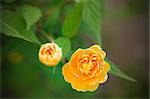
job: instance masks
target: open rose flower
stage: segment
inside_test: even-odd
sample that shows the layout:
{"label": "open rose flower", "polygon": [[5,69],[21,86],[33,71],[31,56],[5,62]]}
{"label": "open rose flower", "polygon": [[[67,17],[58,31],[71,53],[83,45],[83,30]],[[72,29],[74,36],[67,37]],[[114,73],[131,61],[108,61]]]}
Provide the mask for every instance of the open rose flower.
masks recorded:
{"label": "open rose flower", "polygon": [[62,57],[62,49],[60,48],[59,47],[56,43],[45,43],[47,44],[43,44],[40,48],[39,53],[39,60],[44,64],[48,66],[53,66],[57,65],[60,60]]}
{"label": "open rose flower", "polygon": [[84,91],[82,92],[89,91],[93,91],[97,89],[99,85],[100,84],[104,83],[108,79],[108,75],[107,74],[110,68],[110,66],[104,59],[106,55],[106,54],[98,45],[94,45],[87,49],[78,49],[72,56],[69,62],[64,65],[62,69],[62,73],[66,82],[71,83],[72,88],[78,91]]}

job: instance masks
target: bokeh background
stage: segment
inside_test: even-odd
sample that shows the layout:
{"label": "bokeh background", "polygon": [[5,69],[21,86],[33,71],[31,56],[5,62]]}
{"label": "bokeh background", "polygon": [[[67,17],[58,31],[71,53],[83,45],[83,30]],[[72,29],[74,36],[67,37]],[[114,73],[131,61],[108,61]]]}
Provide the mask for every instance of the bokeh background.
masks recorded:
{"label": "bokeh background", "polygon": [[[102,31],[101,35],[102,35],[103,48],[107,53],[108,59],[114,62],[124,72],[135,79],[136,79],[136,82],[130,82],[115,76],[109,75],[109,78],[107,82],[99,87],[95,92],[90,92],[84,93],[73,90],[70,85],[64,81],[61,71],[62,63],[57,67],[54,75],[52,72],[52,68],[49,68],[41,64],[38,60],[38,52],[39,46],[34,45],[20,39],[16,39],[2,35],[1,36],[1,62],[0,60],[1,66],[1,98],[33,98],[38,99],[36,98],[65,99],[71,99],[69,98],[78,99],[129,99],[127,98],[136,99],[143,99],[149,97],[149,56],[148,58],[149,53],[148,46],[149,42],[148,19],[148,8],[149,0],[104,0],[104,4],[105,8],[103,20],[102,25]],[[79,47],[78,43],[82,40],[86,43],[85,47],[87,47],[94,43],[90,41],[88,37],[81,33],[77,34],[83,39],[78,39],[78,37],[74,37],[72,42],[76,45],[72,46],[77,49]]]}

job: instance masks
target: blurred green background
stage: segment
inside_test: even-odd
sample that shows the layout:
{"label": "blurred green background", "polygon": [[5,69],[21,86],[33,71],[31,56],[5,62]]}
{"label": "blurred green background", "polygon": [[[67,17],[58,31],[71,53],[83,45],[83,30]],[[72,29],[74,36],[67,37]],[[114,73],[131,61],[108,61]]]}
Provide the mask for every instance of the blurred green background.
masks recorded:
{"label": "blurred green background", "polygon": [[[30,43],[20,39],[16,39],[2,35],[1,36],[1,73],[1,98],[33,98],[38,99],[38,98],[62,99],[68,99],[72,98],[79,99],[129,99],[127,98],[136,99],[149,98],[149,73],[148,46],[149,42],[148,33],[148,0],[104,0],[104,15],[102,23],[102,30],[101,37],[102,35],[103,48],[107,53],[108,59],[112,61],[119,66],[120,69],[135,79],[136,79],[136,82],[130,82],[111,75],[110,74],[107,83],[103,84],[94,92],[88,92],[84,93],[73,90],[69,84],[65,82],[61,73],[61,69],[63,65],[60,63],[56,68],[55,74],[52,73],[52,68],[47,67],[40,63],[38,59],[38,54],[39,46]],[[80,47],[85,48],[89,46],[94,43],[88,35],[80,33],[71,39],[72,44],[73,42],[72,48],[76,50],[76,49]],[[61,20],[57,20],[57,10],[52,19],[51,19],[45,24],[52,23],[52,24],[43,26],[44,29],[51,32],[57,36],[60,36],[57,33],[61,32],[60,28]],[[36,6],[37,4],[43,10],[48,8],[42,8],[41,4],[42,5],[49,5],[51,8],[54,5],[58,5],[61,0],[55,0],[52,3],[51,0],[37,0]],[[16,3],[21,4],[22,2],[18,2],[14,0],[6,0],[1,2],[4,4],[8,3],[7,7],[17,7]],[[70,11],[72,4],[67,4],[69,5],[63,9],[66,14],[69,8]],[[26,1],[27,5],[30,1],[30,0]],[[14,6],[10,2],[15,2]],[[31,0],[35,2],[36,0]],[[54,25],[53,23],[58,23]],[[63,18],[63,16],[60,17]]]}

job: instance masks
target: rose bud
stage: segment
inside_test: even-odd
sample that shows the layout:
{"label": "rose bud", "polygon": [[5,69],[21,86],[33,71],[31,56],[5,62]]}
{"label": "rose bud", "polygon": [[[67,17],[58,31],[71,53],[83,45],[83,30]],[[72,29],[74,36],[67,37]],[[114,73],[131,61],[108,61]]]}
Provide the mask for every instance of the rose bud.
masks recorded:
{"label": "rose bud", "polygon": [[39,60],[44,64],[48,66],[56,66],[58,64],[62,57],[62,49],[55,43],[47,43],[42,45],[41,46],[39,52]]}

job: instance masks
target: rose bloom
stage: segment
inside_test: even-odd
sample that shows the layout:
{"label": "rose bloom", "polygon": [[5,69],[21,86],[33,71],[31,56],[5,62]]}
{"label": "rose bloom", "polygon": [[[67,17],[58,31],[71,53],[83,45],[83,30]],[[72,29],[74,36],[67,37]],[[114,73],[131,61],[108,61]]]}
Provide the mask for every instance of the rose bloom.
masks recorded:
{"label": "rose bloom", "polygon": [[42,45],[41,46],[39,52],[39,60],[44,64],[48,66],[54,66],[58,64],[62,57],[62,49],[60,48],[59,47],[56,43],[47,43]]}
{"label": "rose bloom", "polygon": [[62,69],[62,73],[66,82],[71,83],[72,88],[78,91],[83,91],[81,92],[89,91],[93,91],[97,89],[99,85],[100,84],[104,83],[108,79],[108,75],[107,74],[110,69],[110,66],[104,59],[106,55],[106,54],[98,45],[94,45],[87,49],[78,49],[72,56],[69,62],[64,65]]}

